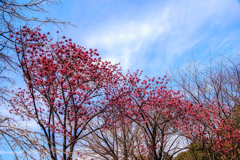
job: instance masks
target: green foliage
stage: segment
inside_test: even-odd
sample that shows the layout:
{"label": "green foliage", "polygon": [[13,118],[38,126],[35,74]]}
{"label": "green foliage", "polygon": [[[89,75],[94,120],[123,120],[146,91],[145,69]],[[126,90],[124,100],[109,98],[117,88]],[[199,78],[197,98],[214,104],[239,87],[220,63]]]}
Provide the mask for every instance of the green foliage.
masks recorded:
{"label": "green foliage", "polygon": [[174,159],[175,160],[206,160],[207,158],[201,150],[197,151],[187,150],[189,151],[182,152],[177,155]]}
{"label": "green foliage", "polygon": [[192,143],[189,145],[189,149],[187,151],[179,153],[174,159],[175,160],[208,160],[212,159],[219,160],[225,159],[218,153],[217,155],[217,153],[213,153],[209,150],[208,150],[205,148],[201,147],[201,145],[197,143]]}
{"label": "green foliage", "polygon": [[174,159],[175,160],[189,160],[193,159],[193,158],[190,152],[188,151],[184,151],[186,152],[182,152],[177,155]]}
{"label": "green foliage", "polygon": [[207,155],[206,151],[205,150],[201,148],[200,144],[196,143],[192,143],[189,145],[189,149],[187,151],[179,153],[174,159],[175,160],[206,160],[208,159],[206,155]]}

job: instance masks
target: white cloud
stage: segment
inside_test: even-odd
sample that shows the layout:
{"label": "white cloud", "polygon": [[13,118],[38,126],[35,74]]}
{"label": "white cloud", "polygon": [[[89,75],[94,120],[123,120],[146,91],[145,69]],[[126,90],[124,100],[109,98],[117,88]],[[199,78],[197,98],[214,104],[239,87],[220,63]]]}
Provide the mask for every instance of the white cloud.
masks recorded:
{"label": "white cloud", "polygon": [[[138,19],[134,20],[130,19],[118,22],[114,22],[113,25],[102,26],[100,30],[98,30],[88,37],[86,40],[87,47],[91,47],[93,46],[101,49],[102,48],[106,49],[108,53],[105,56],[105,60],[109,60],[115,63],[121,62],[121,64],[126,71],[131,66],[135,59],[137,59],[145,55],[138,55],[143,54],[141,50],[143,50],[150,44],[148,43],[153,43],[156,38],[160,35],[169,30],[171,26],[167,23],[164,22],[167,17],[169,10],[165,8],[161,15],[159,15],[159,19],[151,19],[151,16],[147,16],[142,18],[143,19]],[[160,20],[162,23],[159,23]],[[111,23],[113,22],[108,22]]]}
{"label": "white cloud", "polygon": [[[198,1],[184,0],[180,2],[176,1],[168,1],[168,3],[160,4],[148,4],[152,6],[152,10],[145,10],[145,6],[139,10],[133,18],[129,17],[124,19],[105,22],[94,27],[91,32],[85,40],[88,47],[94,47],[104,51],[104,58],[115,63],[121,62],[124,70],[129,69],[135,69],[137,68],[145,70],[145,69],[150,70],[156,73],[159,68],[165,69],[173,64],[180,57],[186,52],[192,53],[194,47],[195,47],[201,42],[206,41],[207,44],[210,35],[206,30],[216,27],[225,27],[236,18],[239,13],[238,10],[240,9],[238,3],[234,1],[224,0],[210,0]],[[148,53],[150,52],[155,52],[152,54]]]}

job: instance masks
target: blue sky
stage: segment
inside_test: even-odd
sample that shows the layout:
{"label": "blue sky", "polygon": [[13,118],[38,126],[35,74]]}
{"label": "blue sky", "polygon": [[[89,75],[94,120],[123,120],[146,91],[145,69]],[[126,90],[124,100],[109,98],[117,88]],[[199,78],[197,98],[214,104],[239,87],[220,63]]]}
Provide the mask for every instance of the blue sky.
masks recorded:
{"label": "blue sky", "polygon": [[[85,1],[79,0],[65,2],[61,5],[49,8],[50,14],[49,16],[58,18],[65,21],[69,21],[78,26],[77,28],[69,26],[67,31],[60,33],[72,38],[74,42],[87,48],[97,48],[101,56],[105,59],[116,63],[120,62],[124,70],[130,69],[131,72],[137,69],[143,70],[146,75],[153,76],[162,76],[169,67],[180,67],[188,61],[192,54],[200,60],[205,60],[210,53],[216,56],[220,54],[235,54],[239,53],[240,46],[238,45],[240,40],[240,5],[239,1],[233,0],[184,0],[180,1],[174,0],[163,1],[125,0],[89,0]],[[57,28],[49,28],[45,31],[50,30],[54,35]]]}
{"label": "blue sky", "polygon": [[[72,38],[75,43],[88,48],[97,48],[100,55],[103,59],[116,63],[120,62],[124,72],[128,69],[132,72],[139,69],[144,71],[144,75],[155,76],[163,76],[165,71],[170,67],[177,68],[184,66],[193,55],[200,61],[205,62],[210,53],[217,58],[221,54],[238,54],[240,50],[240,2],[236,0],[147,0],[66,0],[62,4],[45,8],[49,10],[49,15],[33,15],[40,17],[55,17],[64,21],[69,21],[79,27],[68,26],[68,30],[64,30],[59,34]],[[56,38],[58,28],[49,26],[43,26],[41,31],[45,32],[50,31],[53,37]],[[23,85],[22,81],[18,81],[17,85]]]}

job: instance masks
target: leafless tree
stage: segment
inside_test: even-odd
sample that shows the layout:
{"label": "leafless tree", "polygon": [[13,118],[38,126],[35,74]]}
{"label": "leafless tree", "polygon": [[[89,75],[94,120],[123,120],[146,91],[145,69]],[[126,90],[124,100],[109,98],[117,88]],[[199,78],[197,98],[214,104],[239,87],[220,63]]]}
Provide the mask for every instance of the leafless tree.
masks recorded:
{"label": "leafless tree", "polygon": [[[45,159],[47,158],[46,154],[48,151],[47,149],[43,147],[46,140],[41,134],[33,131],[31,131],[27,128],[22,126],[22,125],[12,118],[8,118],[0,116],[0,144],[1,148],[5,149],[6,145],[8,149],[9,147],[14,155],[15,159],[39,159],[35,156],[36,154],[40,156],[39,158],[41,159]],[[22,152],[22,154],[17,153],[18,150],[19,152],[19,148]]]}
{"label": "leafless tree", "polygon": [[44,19],[40,19],[36,17],[28,16],[27,13],[31,15],[34,13],[48,13],[48,12],[45,8],[44,10],[44,5],[57,5],[61,3],[61,1],[59,0],[30,0],[26,3],[18,2],[14,0],[0,0],[0,58],[1,64],[5,66],[9,66],[15,69],[17,68],[13,65],[15,64],[14,57],[11,53],[12,49],[15,49],[11,42],[13,42],[9,37],[10,34],[15,34],[15,32],[19,31],[22,25],[31,24],[35,23],[36,27],[38,27],[42,25],[46,25],[48,24],[55,25],[60,28],[61,26],[65,26],[64,27],[68,24],[73,25],[69,22],[64,22],[56,18],[51,18],[47,17]]}
{"label": "leafless tree", "polygon": [[181,69],[171,70],[167,71],[168,76],[176,88],[181,90],[185,97],[187,99],[191,101],[195,104],[199,104],[203,101],[211,102],[212,100],[217,99],[219,108],[226,106],[232,111],[232,115],[228,115],[224,113],[220,113],[222,114],[218,115],[231,121],[236,120],[239,115],[238,111],[240,103],[240,70],[239,55],[236,55],[232,57],[221,56],[221,57],[217,59],[209,58],[209,63],[205,64],[198,62],[193,58],[185,68]]}
{"label": "leafless tree", "polygon": [[[235,121],[233,128],[238,129],[240,128],[240,78],[240,70],[239,55],[228,56],[222,56],[215,58],[209,57],[209,63],[202,63],[198,61],[193,58],[189,61],[188,65],[182,69],[175,69],[177,70],[170,69],[167,73],[175,89],[179,89],[184,95],[186,99],[191,101],[195,104],[199,104],[203,102],[202,104],[208,107],[208,104],[211,104],[212,100],[216,100],[216,104],[219,109],[227,108],[230,112],[227,113],[222,110],[219,111],[218,116],[222,119],[231,122]],[[198,141],[192,139],[192,143],[199,144],[200,150],[205,150],[209,158],[210,159],[217,155],[209,152],[208,147],[213,143],[210,138],[208,141],[204,141],[201,139]],[[206,130],[212,130],[205,123],[204,125]]]}
{"label": "leafless tree", "polygon": [[8,65],[16,69],[14,66],[15,62],[13,56],[9,53],[14,47],[12,44],[13,41],[9,38],[10,33],[11,34],[15,34],[15,32],[19,30],[21,26],[19,25],[33,24],[31,23],[37,22],[34,24],[38,24],[34,27],[39,27],[39,26],[48,24],[55,25],[61,29],[61,26],[65,26],[64,27],[68,24],[73,25],[69,22],[64,22],[60,20],[59,19],[46,17],[46,18],[42,20],[37,18],[38,17],[32,17],[25,15],[28,13],[48,13],[48,11],[44,8],[44,4],[49,5],[56,5],[61,3],[61,1],[55,0],[29,0],[29,2],[25,3],[18,2],[14,0],[0,0],[0,48],[0,61],[6,63],[3,65]]}
{"label": "leafless tree", "polygon": [[[119,123],[112,126],[108,126],[106,129],[102,129],[95,132],[92,132],[92,134],[84,138],[84,141],[82,142],[82,146],[84,149],[83,153],[85,156],[89,156],[95,158],[109,160],[107,159],[120,160],[126,160],[133,159],[137,155],[135,149],[137,147],[138,137],[140,133],[140,129],[139,126],[132,122],[128,123],[120,122],[116,122]],[[102,125],[106,124],[107,118],[106,119],[102,117],[98,117],[92,125],[98,126],[100,128]],[[87,127],[89,128],[89,132],[95,128]]]}

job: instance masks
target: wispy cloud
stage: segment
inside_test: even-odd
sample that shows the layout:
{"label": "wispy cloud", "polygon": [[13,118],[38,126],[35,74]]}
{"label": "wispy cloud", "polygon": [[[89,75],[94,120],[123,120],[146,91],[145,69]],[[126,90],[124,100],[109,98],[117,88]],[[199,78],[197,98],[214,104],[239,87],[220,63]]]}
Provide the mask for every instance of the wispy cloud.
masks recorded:
{"label": "wispy cloud", "polygon": [[[104,58],[115,63],[121,62],[123,69],[143,69],[152,72],[151,74],[161,72],[168,67],[173,65],[177,61],[189,55],[196,49],[200,49],[199,52],[206,52],[205,46],[209,46],[208,50],[213,50],[221,45],[228,43],[229,37],[219,40],[218,38],[222,36],[222,32],[225,28],[230,26],[234,21],[239,20],[240,8],[238,2],[226,0],[208,0],[198,1],[184,0],[182,1],[169,1],[166,3],[149,3],[148,6],[144,6],[138,7],[138,11],[134,10],[135,14],[129,13],[132,17],[123,16],[120,20],[112,18],[109,20],[98,24],[86,31],[87,36],[83,38],[86,43],[86,47],[93,47],[97,48],[101,51]],[[113,17],[115,15],[109,15]]]}
{"label": "wispy cloud", "polygon": [[[144,57],[144,52],[148,47],[149,44],[154,43],[157,37],[166,32],[170,30],[170,25],[166,21],[169,10],[165,9],[159,17],[159,19],[152,19],[148,16],[141,19],[128,19],[121,21],[117,21],[111,25],[101,26],[101,31],[96,29],[96,32],[86,38],[87,47],[95,46],[108,52],[104,56],[106,60],[110,60],[114,63],[122,62],[121,63],[124,69],[131,67],[132,63],[137,60],[137,61],[141,61],[141,57]],[[160,20],[163,23],[159,23]]]}

